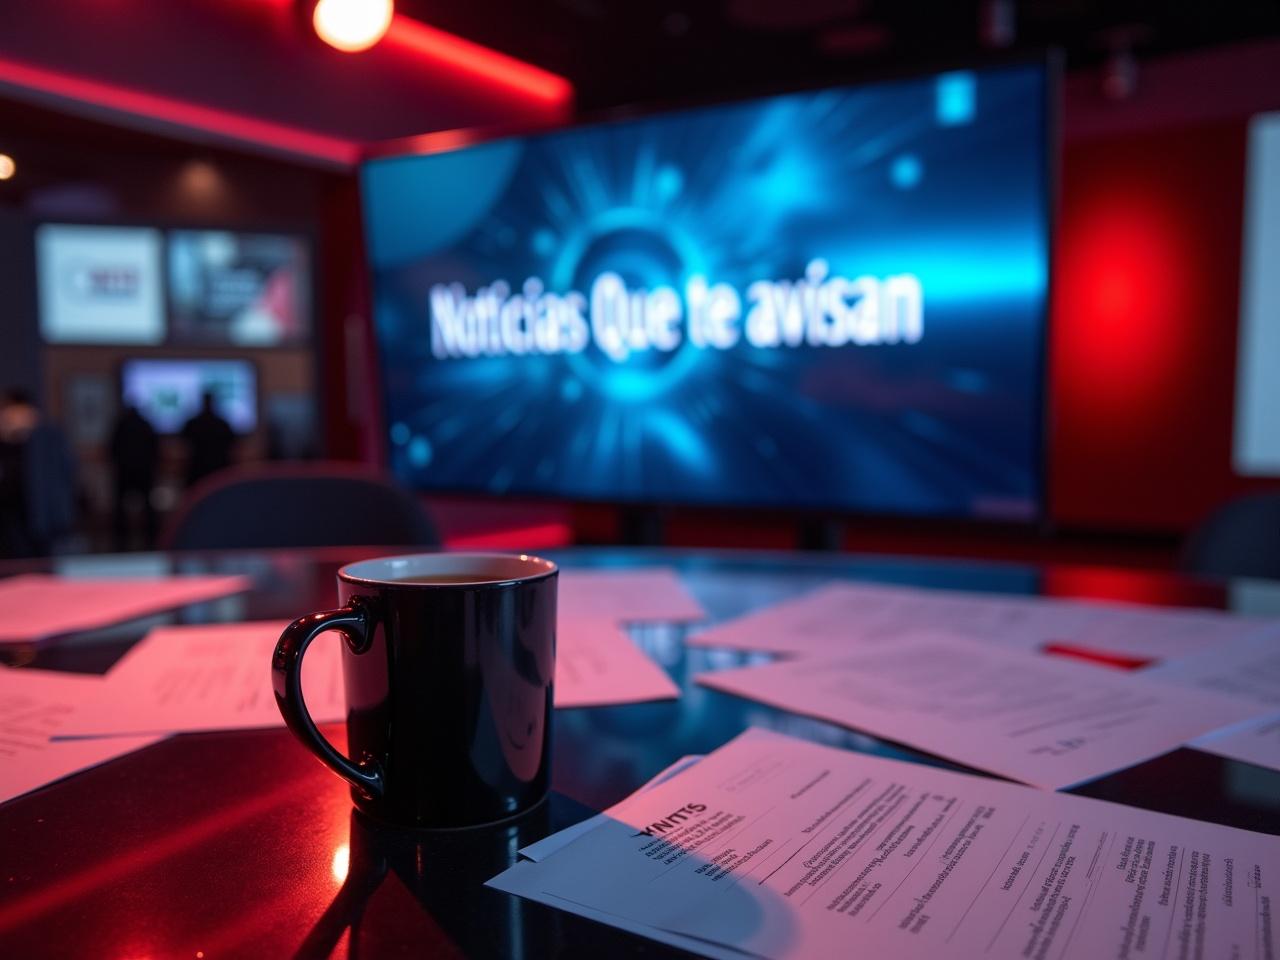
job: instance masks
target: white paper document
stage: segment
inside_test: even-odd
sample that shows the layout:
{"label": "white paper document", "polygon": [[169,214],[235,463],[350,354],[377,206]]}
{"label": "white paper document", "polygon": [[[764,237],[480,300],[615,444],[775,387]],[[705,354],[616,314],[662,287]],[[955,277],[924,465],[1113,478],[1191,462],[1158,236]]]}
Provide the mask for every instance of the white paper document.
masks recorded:
{"label": "white paper document", "polygon": [[1222,733],[1208,735],[1192,741],[1191,745],[1200,750],[1274,769],[1280,770],[1280,630],[1273,629],[1248,639],[1205,653],[1165,663],[1142,672],[1141,677],[1182,685],[1254,703],[1277,714],[1248,725]]}
{"label": "white paper document", "polygon": [[1147,678],[1188,685],[1230,696],[1247,698],[1260,704],[1273,706],[1280,711],[1280,628],[1273,628],[1239,642],[1196,655],[1177,659],[1143,670],[1140,675]]}
{"label": "white paper document", "polygon": [[21,612],[8,618],[0,627],[0,642],[28,642],[52,636],[101,627],[189,604],[217,598],[250,589],[253,581],[243,576],[179,576],[160,578],[70,579],[41,574],[29,574],[0,580],[0,608]]}
{"label": "white paper document", "polygon": [[[585,819],[577,824],[551,835],[518,851],[521,857],[530,861],[538,862],[554,854],[578,837],[611,820],[607,813],[602,813]],[[648,790],[680,773],[702,759],[702,755],[688,755],[669,765],[640,787],[637,793]]]}
{"label": "white paper document", "polygon": [[831,958],[865,957],[886,960],[1228,958],[1263,960],[1276,954],[1273,914],[1280,889],[1280,838],[840,750],[753,729],[684,771],[606,811],[609,818],[536,863],[522,860],[488,885],[714,957]]}
{"label": "white paper document", "polygon": [[[64,736],[94,736],[246,729],[284,725],[271,689],[270,659],[285,622],[252,622],[159,628],[150,632],[107,673],[102,689],[87,698],[66,725]],[[303,660],[303,692],[308,710],[317,722],[333,722],[346,717],[341,660],[341,636],[331,631],[313,641]]]}
{"label": "white paper document", "polygon": [[716,626],[689,637],[689,644],[786,653],[821,653],[859,643],[892,640],[905,633],[926,629],[939,629],[1024,650],[1036,650],[1055,645],[1145,661],[1176,657],[1211,649],[1275,626],[1277,622],[1200,609],[1178,610],[1137,605],[836,582],[805,595]]}
{"label": "white paper document", "polygon": [[560,572],[558,586],[558,607],[560,623],[573,619],[609,619],[619,623],[654,621],[697,621],[705,618],[705,611],[687,590],[673,569],[666,568],[644,568],[640,569],[565,569]]}
{"label": "white paper document", "polygon": [[77,772],[149,745],[160,737],[115,738],[103,741],[51,742],[50,738],[62,730],[79,702],[93,695],[104,682],[101,677],[32,669],[0,668],[0,802],[6,801]]}
{"label": "white paper document", "polygon": [[1031,655],[941,633],[920,633],[834,657],[812,657],[698,675],[699,683],[791,711],[844,725],[970,766],[1036,786],[1059,789],[1085,782],[1173,750],[1199,735],[1257,717],[1264,712],[1256,704],[1143,679],[1139,675],[1109,671],[1063,659]]}
{"label": "white paper document", "polygon": [[559,708],[612,705],[678,698],[680,690],[663,669],[636,646],[620,625],[610,620],[570,618],[558,623],[554,691],[554,705]]}

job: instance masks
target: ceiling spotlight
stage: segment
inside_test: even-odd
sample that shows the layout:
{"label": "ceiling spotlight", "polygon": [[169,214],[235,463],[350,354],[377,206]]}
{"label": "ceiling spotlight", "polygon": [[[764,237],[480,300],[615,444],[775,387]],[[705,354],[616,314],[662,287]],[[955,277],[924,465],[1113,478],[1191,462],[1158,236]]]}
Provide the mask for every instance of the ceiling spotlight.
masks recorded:
{"label": "ceiling spotlight", "polygon": [[0,181],[10,180],[16,174],[16,164],[12,157],[6,154],[0,153]]}
{"label": "ceiling spotlight", "polygon": [[380,41],[390,27],[393,15],[393,0],[317,0],[312,15],[312,23],[318,36],[327,43],[340,51],[352,53],[369,49]]}

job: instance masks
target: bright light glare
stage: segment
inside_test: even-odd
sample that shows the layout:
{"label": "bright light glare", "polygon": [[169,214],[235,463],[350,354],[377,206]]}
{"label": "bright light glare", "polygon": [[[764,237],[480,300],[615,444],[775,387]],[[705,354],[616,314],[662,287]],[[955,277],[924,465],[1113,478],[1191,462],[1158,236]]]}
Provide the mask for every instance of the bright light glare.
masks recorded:
{"label": "bright light glare", "polygon": [[346,52],[360,52],[373,46],[385,35],[391,23],[393,14],[393,0],[318,0],[313,13],[313,25],[320,38],[337,49]]}
{"label": "bright light glare", "polygon": [[332,874],[337,881],[342,882],[347,878],[349,867],[349,844],[343,844],[335,850],[331,865]]}
{"label": "bright light glare", "polygon": [[0,180],[9,180],[16,174],[16,163],[9,155],[0,153]]}

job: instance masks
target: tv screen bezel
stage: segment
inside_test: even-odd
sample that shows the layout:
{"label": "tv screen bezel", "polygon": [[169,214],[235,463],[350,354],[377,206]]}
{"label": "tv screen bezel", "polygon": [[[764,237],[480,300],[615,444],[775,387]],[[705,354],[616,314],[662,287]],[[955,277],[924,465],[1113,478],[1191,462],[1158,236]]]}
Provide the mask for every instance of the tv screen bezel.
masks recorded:
{"label": "tv screen bezel", "polygon": [[[621,107],[578,117],[568,124],[494,127],[432,133],[372,145],[364,151],[357,172],[362,182],[368,164],[453,152],[499,140],[546,135],[724,105],[741,104],[777,96],[842,88],[858,88],[935,76],[958,70],[981,71],[1032,65],[1042,70],[1042,119],[1044,127],[1041,162],[1044,176],[1043,213],[1046,278],[1034,359],[1034,400],[1037,410],[1032,467],[1036,488],[1034,507],[1024,516],[855,508],[846,504],[726,502],[609,496],[579,496],[519,490],[498,493],[481,486],[409,486],[418,495],[555,503],[578,503],[657,511],[690,509],[782,515],[809,520],[823,518],[945,522],[958,529],[1036,529],[1047,533],[1051,527],[1049,442],[1051,421],[1048,353],[1053,319],[1055,242],[1060,183],[1061,94],[1063,59],[1059,51],[1049,49],[1032,52],[994,53],[981,59],[951,60],[812,84],[777,86],[730,97],[699,98]],[[391,464],[389,394],[384,371],[383,349],[374,314],[378,278],[368,255],[368,231],[363,185],[361,181],[361,225],[370,298],[369,336],[377,363],[377,441],[380,465],[399,480]]]}

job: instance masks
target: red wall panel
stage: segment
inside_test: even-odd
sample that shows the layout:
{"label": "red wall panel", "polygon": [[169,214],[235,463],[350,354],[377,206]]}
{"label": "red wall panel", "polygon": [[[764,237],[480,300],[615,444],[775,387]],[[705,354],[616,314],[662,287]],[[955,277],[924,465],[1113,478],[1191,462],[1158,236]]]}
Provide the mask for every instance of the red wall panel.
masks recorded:
{"label": "red wall panel", "polygon": [[1230,465],[1247,118],[1071,143],[1064,148],[1051,345],[1051,513],[1058,525],[1130,529],[1186,529],[1224,498],[1243,488]]}

